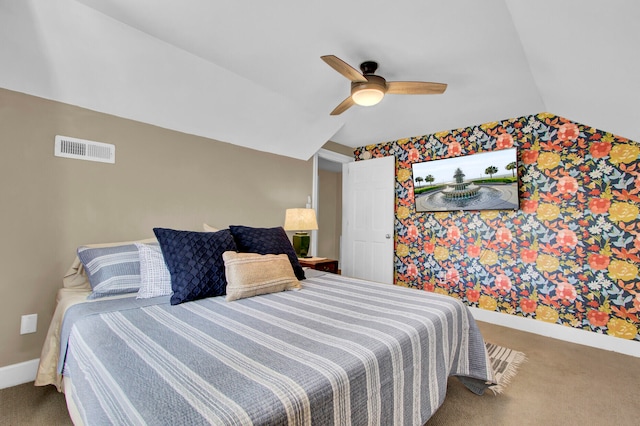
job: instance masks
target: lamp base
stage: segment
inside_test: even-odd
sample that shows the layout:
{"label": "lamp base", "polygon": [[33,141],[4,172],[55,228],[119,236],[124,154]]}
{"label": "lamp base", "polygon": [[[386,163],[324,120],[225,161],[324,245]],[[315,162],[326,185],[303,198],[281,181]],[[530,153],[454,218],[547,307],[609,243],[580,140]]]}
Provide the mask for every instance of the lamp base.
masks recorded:
{"label": "lamp base", "polygon": [[298,258],[312,257],[308,255],[310,243],[310,235],[306,232],[297,232],[292,236],[293,242],[293,246],[296,254]]}

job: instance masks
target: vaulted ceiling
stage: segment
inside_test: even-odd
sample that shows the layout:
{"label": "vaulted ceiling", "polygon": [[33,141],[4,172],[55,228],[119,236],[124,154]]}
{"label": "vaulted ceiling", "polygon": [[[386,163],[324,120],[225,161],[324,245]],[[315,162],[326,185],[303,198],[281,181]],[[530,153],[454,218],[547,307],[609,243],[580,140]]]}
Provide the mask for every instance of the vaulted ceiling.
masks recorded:
{"label": "vaulted ceiling", "polygon": [[[329,140],[352,147],[430,133],[546,111],[640,142],[640,28],[640,3],[634,0],[483,0],[367,0],[285,0],[273,1],[221,0],[0,0],[0,87],[246,147],[306,160]],[[349,94],[349,81],[319,59],[321,55],[334,54],[357,68],[362,61],[373,60],[379,63],[378,73],[388,80],[412,80],[448,83],[443,95],[388,95],[374,107],[353,107],[337,117],[328,113]]]}

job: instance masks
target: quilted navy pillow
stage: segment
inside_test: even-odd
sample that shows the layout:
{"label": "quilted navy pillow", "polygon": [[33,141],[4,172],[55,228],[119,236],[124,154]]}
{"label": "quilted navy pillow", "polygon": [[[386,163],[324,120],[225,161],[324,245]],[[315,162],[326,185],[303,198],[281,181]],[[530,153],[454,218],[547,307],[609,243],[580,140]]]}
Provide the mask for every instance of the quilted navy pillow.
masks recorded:
{"label": "quilted navy pillow", "polygon": [[154,232],[160,244],[164,258],[171,276],[171,285],[173,293],[169,302],[174,305],[193,300],[222,295],[226,293],[225,263],[221,255],[226,251],[236,251],[234,240],[229,230],[223,230],[216,232],[201,232],[183,231],[161,228],[153,228]]}
{"label": "quilted navy pillow", "polygon": [[299,262],[294,249],[286,233],[282,227],[268,228],[257,228],[242,226],[230,226],[229,228],[235,241],[238,251],[261,254],[286,254],[288,257],[298,280],[304,280],[305,276],[304,271]]}

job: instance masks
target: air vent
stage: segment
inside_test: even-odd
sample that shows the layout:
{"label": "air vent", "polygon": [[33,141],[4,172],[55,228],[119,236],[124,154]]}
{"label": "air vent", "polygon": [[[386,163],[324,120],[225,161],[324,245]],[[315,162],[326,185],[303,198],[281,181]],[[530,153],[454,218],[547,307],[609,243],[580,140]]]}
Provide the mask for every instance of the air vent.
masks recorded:
{"label": "air vent", "polygon": [[115,145],[64,136],[56,135],[55,140],[55,156],[69,158],[108,163],[115,163]]}

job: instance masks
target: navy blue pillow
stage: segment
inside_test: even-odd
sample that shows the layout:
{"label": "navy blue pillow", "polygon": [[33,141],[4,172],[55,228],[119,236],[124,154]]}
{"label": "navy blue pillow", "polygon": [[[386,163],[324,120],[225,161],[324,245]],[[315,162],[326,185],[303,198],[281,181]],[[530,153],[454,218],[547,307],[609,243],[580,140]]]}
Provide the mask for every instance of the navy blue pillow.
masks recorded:
{"label": "navy blue pillow", "polygon": [[243,226],[230,226],[229,228],[235,241],[238,251],[261,254],[287,254],[296,276],[298,280],[304,280],[305,276],[304,271],[299,262],[294,249],[286,233],[282,227],[268,228],[255,228]]}
{"label": "navy blue pillow", "polygon": [[154,228],[153,230],[160,244],[164,259],[171,276],[171,283],[173,294],[169,302],[174,305],[193,300],[222,295],[226,294],[226,286],[225,267],[222,255],[225,251],[237,251],[233,237],[228,229],[215,232],[201,232],[183,231],[161,228]]}

